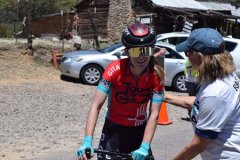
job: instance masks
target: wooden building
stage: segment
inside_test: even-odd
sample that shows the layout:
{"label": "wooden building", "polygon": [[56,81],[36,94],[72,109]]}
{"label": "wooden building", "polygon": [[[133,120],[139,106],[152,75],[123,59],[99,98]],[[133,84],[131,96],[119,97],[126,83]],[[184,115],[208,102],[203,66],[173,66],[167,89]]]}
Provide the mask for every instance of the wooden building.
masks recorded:
{"label": "wooden building", "polygon": [[[224,35],[231,35],[240,38],[239,33],[238,35],[240,15],[232,15],[231,11],[236,6],[231,6],[231,4],[214,2],[201,2],[193,0],[177,0],[169,2],[170,1],[144,0],[96,0],[83,0],[75,6],[80,18],[79,29],[79,34],[84,38],[91,38],[95,31],[96,33],[98,36],[111,39],[115,34],[119,38],[122,30],[125,26],[136,21],[139,21],[145,23],[149,23],[154,26],[158,34],[159,33],[178,31],[182,31],[185,20],[194,23],[192,28],[209,27],[214,28],[221,32]],[[92,17],[92,21],[96,27],[95,30],[90,22],[90,17]]]}
{"label": "wooden building", "polygon": [[62,32],[71,32],[72,30],[73,22],[74,12],[69,12],[67,13],[60,13],[48,15],[47,16],[37,17],[33,18],[31,22],[31,31],[34,36],[39,37],[52,36],[57,37],[55,36],[60,36]]}
{"label": "wooden building", "polygon": [[232,10],[222,4],[216,2],[210,6],[212,2],[201,2],[193,0],[175,0],[175,3],[164,0],[90,0],[80,0],[78,4],[75,7],[75,12],[68,13],[64,13],[63,20],[60,14],[51,15],[43,17],[35,18],[32,21],[32,31],[34,35],[55,34],[60,34],[62,30],[66,31],[70,31],[74,34],[80,35],[84,39],[115,40],[115,39],[119,40],[123,29],[128,25],[137,21],[153,25],[158,33],[177,31],[182,31],[183,26],[185,21],[188,21],[194,24],[192,28],[207,27],[215,28],[223,34],[226,35],[232,34],[234,38],[240,36],[238,31],[239,29],[239,22],[240,16],[232,15],[231,11]]}

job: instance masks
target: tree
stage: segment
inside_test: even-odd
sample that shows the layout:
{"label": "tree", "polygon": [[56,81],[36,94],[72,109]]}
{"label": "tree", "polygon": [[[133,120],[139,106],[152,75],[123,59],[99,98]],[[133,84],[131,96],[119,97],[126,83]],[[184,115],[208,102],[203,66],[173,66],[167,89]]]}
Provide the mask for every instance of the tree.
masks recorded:
{"label": "tree", "polygon": [[13,33],[13,23],[14,25],[14,31],[16,26],[21,27],[24,17],[27,17],[27,7],[26,9],[27,4],[29,5],[30,13],[31,17],[37,17],[50,14],[59,13],[60,13],[61,10],[66,11],[72,10],[70,9],[75,6],[78,1],[79,0],[0,0],[0,27],[1,25],[3,29],[4,28],[3,26],[11,26],[9,27],[5,27],[6,29],[11,30],[12,30]]}

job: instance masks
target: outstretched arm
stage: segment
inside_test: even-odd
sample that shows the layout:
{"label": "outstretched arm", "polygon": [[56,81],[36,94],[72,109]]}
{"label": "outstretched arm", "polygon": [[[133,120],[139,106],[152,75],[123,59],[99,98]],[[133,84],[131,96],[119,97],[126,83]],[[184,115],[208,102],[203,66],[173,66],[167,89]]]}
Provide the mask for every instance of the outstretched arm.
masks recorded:
{"label": "outstretched arm", "polygon": [[178,106],[182,108],[188,109],[192,109],[191,108],[193,105],[196,97],[194,96],[181,96],[170,94],[166,92],[165,93],[165,97],[164,101],[167,103],[168,103]]}

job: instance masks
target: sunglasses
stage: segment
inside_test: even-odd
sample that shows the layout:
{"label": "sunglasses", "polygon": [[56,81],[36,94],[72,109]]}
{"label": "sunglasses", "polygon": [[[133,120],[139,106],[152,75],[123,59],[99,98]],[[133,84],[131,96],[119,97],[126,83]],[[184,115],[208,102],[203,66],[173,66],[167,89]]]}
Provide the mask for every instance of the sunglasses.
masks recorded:
{"label": "sunglasses", "polygon": [[130,57],[134,57],[145,56],[145,57],[150,56],[153,54],[153,48],[151,47],[134,47],[136,48],[132,48],[128,49],[128,53]]}

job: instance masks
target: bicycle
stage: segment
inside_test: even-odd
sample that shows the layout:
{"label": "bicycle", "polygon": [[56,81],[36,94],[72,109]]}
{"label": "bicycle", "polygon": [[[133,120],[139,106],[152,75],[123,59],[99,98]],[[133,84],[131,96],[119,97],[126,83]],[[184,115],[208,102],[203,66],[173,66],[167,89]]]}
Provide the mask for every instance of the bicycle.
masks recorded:
{"label": "bicycle", "polygon": [[[133,160],[131,154],[122,153],[118,152],[116,152],[105,150],[94,148],[94,153],[101,154],[101,153],[104,154],[111,156],[111,160]],[[86,148],[85,153],[87,158],[90,159],[91,155],[91,150],[90,148]],[[153,156],[148,156],[147,158],[146,156],[146,160],[154,160]]]}

